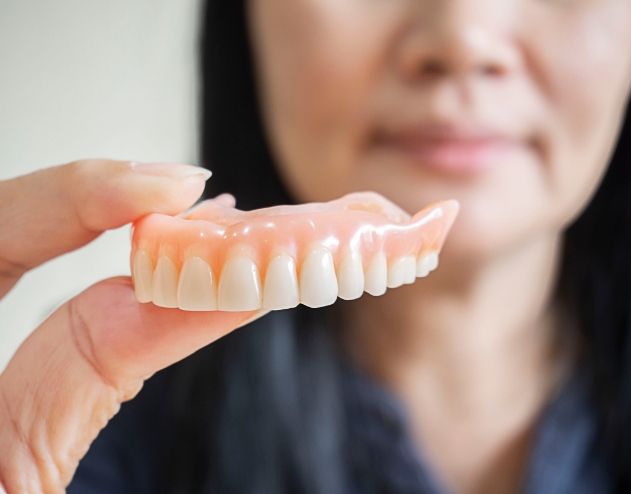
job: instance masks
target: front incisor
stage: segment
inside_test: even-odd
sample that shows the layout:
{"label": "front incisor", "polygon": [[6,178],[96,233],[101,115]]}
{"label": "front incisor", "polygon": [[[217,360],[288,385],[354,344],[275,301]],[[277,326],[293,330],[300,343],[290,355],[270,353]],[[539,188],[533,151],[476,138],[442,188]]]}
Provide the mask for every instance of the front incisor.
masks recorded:
{"label": "front incisor", "polygon": [[153,301],[153,263],[146,252],[142,250],[138,250],[135,255],[133,267],[133,274],[135,291],[138,302],[147,303]]}
{"label": "front incisor", "polygon": [[281,310],[296,307],[299,303],[299,292],[295,262],[291,256],[285,255],[281,255],[272,259],[268,266],[265,278],[263,300],[263,308],[270,310]]}
{"label": "front incisor", "polygon": [[338,296],[345,300],[353,300],[362,296],[364,289],[364,285],[365,281],[361,255],[356,252],[343,258],[338,267],[337,274],[339,289]]}
{"label": "front incisor", "polygon": [[168,308],[177,308],[177,295],[178,271],[172,260],[165,256],[161,256],[157,262],[153,277],[153,303],[158,306]]}
{"label": "front incisor", "polygon": [[319,248],[310,252],[304,260],[301,267],[300,276],[300,302],[309,307],[316,308],[332,304],[336,301],[338,293],[338,285],[332,255],[326,248]]}
{"label": "front incisor", "polygon": [[177,293],[178,307],[183,310],[194,311],[208,311],[217,309],[217,299],[216,280],[209,265],[205,261],[198,257],[190,257],[183,265],[179,280]]}
{"label": "front incisor", "polygon": [[259,272],[257,267],[252,260],[244,257],[235,256],[231,258],[225,263],[219,280],[218,297],[218,309],[224,311],[246,311],[260,309],[262,305],[262,290]]}

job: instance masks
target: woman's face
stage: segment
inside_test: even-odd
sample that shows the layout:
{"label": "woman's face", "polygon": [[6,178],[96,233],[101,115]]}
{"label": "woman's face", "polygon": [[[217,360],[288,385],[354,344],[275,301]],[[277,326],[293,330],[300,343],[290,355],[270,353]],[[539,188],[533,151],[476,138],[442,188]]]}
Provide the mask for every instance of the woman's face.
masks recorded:
{"label": "woman's face", "polygon": [[249,20],[265,124],[282,176],[292,192],[301,201],[323,201],[357,190],[376,190],[412,213],[435,200],[454,198],[461,202],[461,213],[447,246],[451,252],[479,257],[493,255],[538,236],[560,231],[586,204],[605,169],[619,129],[631,82],[631,0],[249,0]]}

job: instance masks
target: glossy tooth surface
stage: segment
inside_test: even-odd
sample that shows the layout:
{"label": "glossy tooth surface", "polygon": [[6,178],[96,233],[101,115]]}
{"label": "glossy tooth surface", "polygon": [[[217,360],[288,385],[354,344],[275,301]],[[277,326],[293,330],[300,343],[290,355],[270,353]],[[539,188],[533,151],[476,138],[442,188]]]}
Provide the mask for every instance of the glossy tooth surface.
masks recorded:
{"label": "glossy tooth surface", "polygon": [[224,311],[244,311],[260,309],[262,305],[262,288],[258,269],[254,263],[248,258],[235,256],[229,259],[224,265],[220,278],[218,292],[218,309]]}
{"label": "glossy tooth surface", "polygon": [[281,255],[272,259],[269,264],[266,273],[263,294],[263,308],[270,310],[280,310],[294,307],[299,304],[299,293],[295,262],[291,256],[285,255]]}
{"label": "glossy tooth surface", "polygon": [[410,256],[406,256],[396,260],[395,262],[388,267],[387,284],[388,288],[395,288],[404,284],[413,283],[416,277],[416,261],[414,257]]}
{"label": "glossy tooth surface", "polygon": [[331,253],[326,248],[320,248],[309,253],[303,262],[301,267],[300,278],[300,302],[309,307],[315,308],[333,304],[337,298],[338,292],[338,285]]}
{"label": "glossy tooth surface", "polygon": [[343,258],[338,267],[337,276],[339,286],[338,291],[338,296],[343,299],[348,300],[358,299],[363,294],[365,282],[361,255],[358,253],[353,253]]}
{"label": "glossy tooth surface", "polygon": [[168,308],[177,308],[177,295],[178,273],[174,263],[167,256],[161,256],[157,262],[153,277],[153,303],[158,306]]}
{"label": "glossy tooth surface", "polygon": [[403,258],[402,257],[401,261],[403,265],[404,275],[404,284],[413,284],[416,280],[416,260],[415,256],[407,256]]}
{"label": "glossy tooth surface", "polygon": [[151,302],[153,297],[153,263],[145,251],[139,249],[135,255],[133,268],[135,293],[138,301],[142,303]]}
{"label": "glossy tooth surface", "polygon": [[423,277],[427,276],[430,272],[434,270],[438,267],[439,259],[438,253],[432,252],[433,253],[421,254],[419,257],[416,264],[416,277]]}
{"label": "glossy tooth surface", "polygon": [[378,296],[382,295],[386,292],[387,286],[387,278],[388,272],[386,256],[383,252],[378,252],[370,262],[365,272],[364,290],[371,295]]}
{"label": "glossy tooth surface", "polygon": [[211,269],[205,261],[198,257],[192,257],[187,259],[182,268],[179,279],[177,294],[178,307],[183,310],[196,311],[208,311],[217,309],[217,297],[216,282]]}

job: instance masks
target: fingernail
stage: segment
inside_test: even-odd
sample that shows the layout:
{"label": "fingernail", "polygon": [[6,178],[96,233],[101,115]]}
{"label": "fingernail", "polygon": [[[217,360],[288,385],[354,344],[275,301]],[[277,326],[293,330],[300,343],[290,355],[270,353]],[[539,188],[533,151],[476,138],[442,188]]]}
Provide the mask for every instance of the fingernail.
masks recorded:
{"label": "fingernail", "polygon": [[194,167],[194,169],[187,170],[171,178],[178,180],[182,180],[188,177],[198,175],[203,175],[205,182],[212,176],[212,172],[204,168],[198,167]]}
{"label": "fingernail", "polygon": [[196,166],[183,164],[169,163],[147,163],[131,162],[130,167],[135,171],[147,175],[168,177],[175,180],[183,180],[190,177],[198,175],[202,176],[204,180],[208,180],[212,174],[209,170]]}

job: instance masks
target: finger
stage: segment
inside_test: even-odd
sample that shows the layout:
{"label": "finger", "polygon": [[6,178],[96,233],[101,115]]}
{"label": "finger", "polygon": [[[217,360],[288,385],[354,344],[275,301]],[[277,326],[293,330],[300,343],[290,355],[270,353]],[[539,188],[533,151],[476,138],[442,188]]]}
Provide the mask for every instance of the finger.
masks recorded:
{"label": "finger", "polygon": [[207,171],[197,167],[175,164],[141,164],[102,160],[88,160],[46,169],[10,180],[0,182],[0,295],[26,271],[52,258],[86,244],[105,230],[119,227],[151,212],[178,214],[192,205],[203,192]]}
{"label": "finger", "polygon": [[0,480],[8,492],[61,492],[70,481],[78,463],[98,433],[118,410],[121,402],[131,398],[140,390],[144,379],[158,370],[183,358],[241,325],[256,313],[251,312],[235,313],[219,312],[189,313],[172,309],[162,309],[150,304],[137,304],[129,278],[119,278],[102,282],[90,288],[59,309],[28,337],[0,377],[0,464]]}
{"label": "finger", "polygon": [[218,203],[219,205],[231,208],[234,208],[236,205],[236,201],[235,197],[230,194],[224,193],[223,193],[213,199],[213,201]]}

